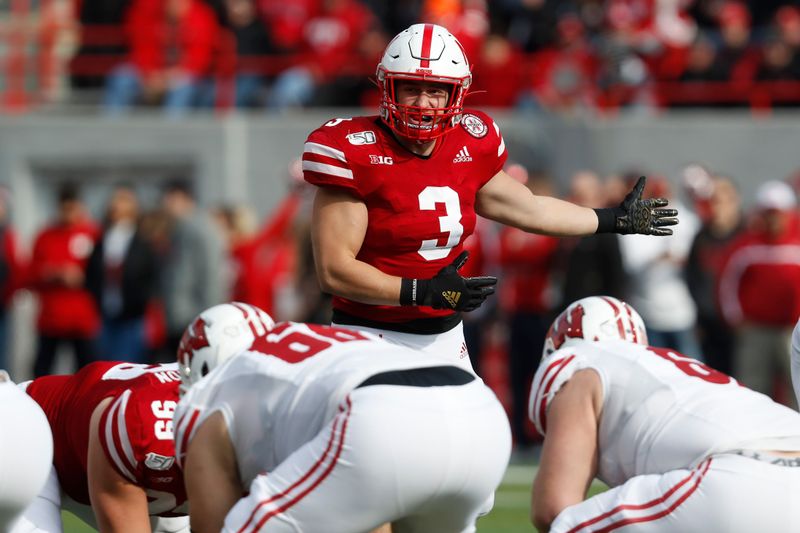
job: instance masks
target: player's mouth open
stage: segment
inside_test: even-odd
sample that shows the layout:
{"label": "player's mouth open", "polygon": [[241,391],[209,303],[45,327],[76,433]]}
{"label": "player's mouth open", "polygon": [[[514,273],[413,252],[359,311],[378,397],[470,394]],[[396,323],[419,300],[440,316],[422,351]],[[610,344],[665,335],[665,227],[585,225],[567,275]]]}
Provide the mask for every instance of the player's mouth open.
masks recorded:
{"label": "player's mouth open", "polygon": [[417,129],[431,129],[434,123],[435,119],[434,115],[422,115],[421,118],[417,117],[409,117],[408,123],[409,127]]}

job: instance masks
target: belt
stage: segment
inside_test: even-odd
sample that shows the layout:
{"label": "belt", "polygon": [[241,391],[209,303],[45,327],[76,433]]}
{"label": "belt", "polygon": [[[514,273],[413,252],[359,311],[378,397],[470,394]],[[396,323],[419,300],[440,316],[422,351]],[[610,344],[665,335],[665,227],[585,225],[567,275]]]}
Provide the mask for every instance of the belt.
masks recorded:
{"label": "belt", "polygon": [[778,466],[796,467],[800,467],[800,457],[782,457],[759,451],[753,450],[733,450],[731,453],[771,464]]}
{"label": "belt", "polygon": [[474,381],[475,376],[463,369],[453,366],[436,366],[431,367],[389,371],[376,374],[368,378],[354,388],[360,388],[375,385],[391,385],[421,387],[450,386],[463,385]]}

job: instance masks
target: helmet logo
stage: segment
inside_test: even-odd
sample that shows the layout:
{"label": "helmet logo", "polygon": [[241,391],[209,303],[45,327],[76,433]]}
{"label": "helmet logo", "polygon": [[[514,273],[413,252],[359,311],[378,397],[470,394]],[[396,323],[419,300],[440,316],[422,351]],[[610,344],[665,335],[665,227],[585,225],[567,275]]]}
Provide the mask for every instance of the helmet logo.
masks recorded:
{"label": "helmet logo", "polygon": [[195,351],[210,346],[206,333],[206,324],[204,318],[198,317],[185,331],[180,343],[178,357],[179,361],[186,361],[187,366],[189,364]]}
{"label": "helmet logo", "polygon": [[570,310],[561,314],[556,322],[552,325],[547,337],[553,340],[554,349],[558,349],[565,342],[566,338],[583,338],[583,331],[582,326],[585,313],[583,306],[579,304],[575,306]]}

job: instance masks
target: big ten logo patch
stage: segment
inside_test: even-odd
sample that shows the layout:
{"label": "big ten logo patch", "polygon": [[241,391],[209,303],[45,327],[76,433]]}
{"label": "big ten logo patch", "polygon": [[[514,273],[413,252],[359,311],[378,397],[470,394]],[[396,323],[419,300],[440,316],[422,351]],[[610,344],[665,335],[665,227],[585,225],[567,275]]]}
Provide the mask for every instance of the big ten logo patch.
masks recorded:
{"label": "big ten logo patch", "polygon": [[370,163],[380,165],[393,165],[393,160],[391,156],[377,155],[370,154]]}

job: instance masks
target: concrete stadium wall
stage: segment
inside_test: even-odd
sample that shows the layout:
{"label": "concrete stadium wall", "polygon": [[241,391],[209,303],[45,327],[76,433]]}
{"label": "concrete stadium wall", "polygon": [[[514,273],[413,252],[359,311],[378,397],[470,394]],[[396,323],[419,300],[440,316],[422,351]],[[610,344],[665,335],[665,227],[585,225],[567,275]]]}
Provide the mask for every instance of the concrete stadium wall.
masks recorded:
{"label": "concrete stadium wall", "polygon": [[[0,117],[0,183],[10,187],[13,195],[12,220],[21,235],[23,246],[28,246],[34,234],[53,214],[55,185],[64,179],[83,183],[84,196],[93,214],[99,218],[110,186],[121,180],[136,183],[146,205],[156,205],[160,183],[176,174],[194,179],[201,204],[240,203],[251,206],[260,217],[266,216],[283,196],[288,185],[288,164],[301,154],[307,134],[330,118],[351,116],[358,111],[336,109],[277,116],[230,114],[223,116],[203,115],[170,121],[156,115],[140,115],[118,120],[90,113],[48,114]],[[754,118],[749,112],[707,112],[675,113],[660,116],[624,115],[614,119],[594,119],[583,117],[556,118],[504,112],[492,113],[503,131],[511,158],[533,168],[550,172],[563,192],[571,172],[588,167],[604,174],[638,168],[677,180],[680,171],[687,163],[700,162],[734,177],[740,183],[746,203],[759,183],[769,179],[782,179],[800,168],[800,112],[780,112],[770,117]],[[14,378],[27,379],[32,351],[31,322],[36,303],[28,294],[19,295],[14,315]]]}

